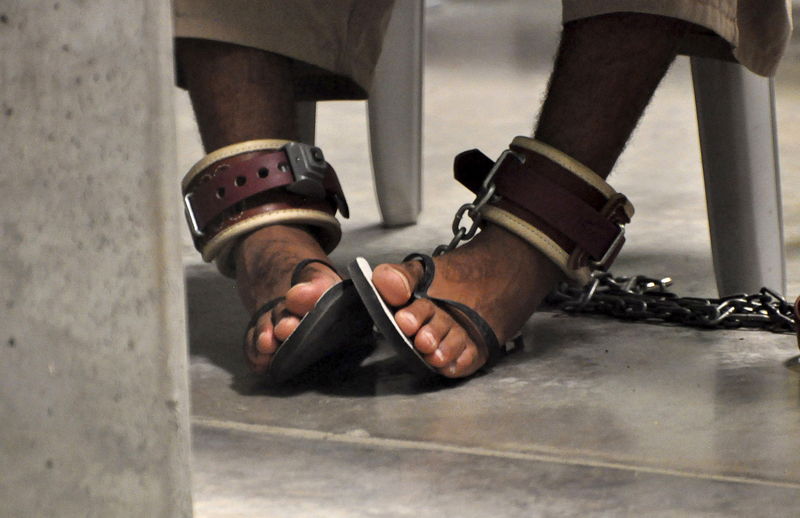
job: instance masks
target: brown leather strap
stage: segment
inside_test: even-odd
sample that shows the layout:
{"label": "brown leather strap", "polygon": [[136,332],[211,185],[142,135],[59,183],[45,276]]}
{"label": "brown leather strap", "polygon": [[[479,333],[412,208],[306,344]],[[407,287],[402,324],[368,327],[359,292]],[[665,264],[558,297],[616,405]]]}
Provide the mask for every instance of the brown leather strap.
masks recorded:
{"label": "brown leather strap", "polygon": [[296,179],[284,151],[271,149],[250,151],[215,161],[193,176],[184,189],[187,214],[193,227],[193,240],[199,251],[218,234],[244,220],[266,212],[289,209],[308,209],[320,211],[335,216],[337,208],[345,218],[350,215],[343,192],[333,168],[328,163],[322,184],[324,191],[324,198],[311,197],[289,192]]}
{"label": "brown leather strap", "polygon": [[[592,188],[568,171],[556,177],[547,177],[527,166],[527,158],[534,154],[526,149],[513,147],[515,154],[507,154],[498,165],[493,181],[501,201],[492,203],[507,210],[547,235],[567,252],[573,254],[570,260],[572,268],[579,268],[604,259],[600,267],[607,267],[616,255],[624,242],[621,225],[627,223],[629,219],[623,208],[627,200],[621,195],[616,195],[609,199],[602,193]],[[475,193],[479,192],[484,180],[494,165],[490,159],[475,149],[456,156],[455,165],[455,178]]]}
{"label": "brown leather strap", "polygon": [[225,160],[216,163],[199,180],[194,183],[190,198],[197,225],[200,229],[204,229],[208,223],[231,206],[257,193],[288,185],[295,180],[286,163],[286,154],[277,150],[277,152],[253,153],[251,158],[237,161]]}
{"label": "brown leather strap", "polygon": [[516,204],[539,217],[572,240],[576,246],[587,251],[592,259],[600,260],[620,233],[620,228],[583,200],[562,187],[541,175],[537,175],[525,170],[523,165],[512,156],[506,159],[509,165],[499,172],[495,179],[498,194],[508,201]]}
{"label": "brown leather strap", "polygon": [[[189,189],[191,205],[197,225],[201,231],[212,221],[237,204],[257,194],[291,185],[295,180],[289,165],[286,153],[280,150],[255,152],[222,160],[216,163],[192,182]],[[345,200],[333,168],[329,167],[323,184],[329,199],[333,204],[334,209],[341,208],[343,213],[347,212],[346,204],[340,207],[339,200]]]}

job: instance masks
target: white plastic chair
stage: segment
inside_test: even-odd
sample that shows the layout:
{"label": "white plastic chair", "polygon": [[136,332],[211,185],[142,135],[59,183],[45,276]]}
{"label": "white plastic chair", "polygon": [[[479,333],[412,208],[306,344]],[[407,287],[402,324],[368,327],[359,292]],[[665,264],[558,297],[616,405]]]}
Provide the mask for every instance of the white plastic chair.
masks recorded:
{"label": "white plastic chair", "polygon": [[737,64],[713,59],[693,57],[691,62],[703,166],[713,259],[718,290],[721,295],[755,291],[763,285],[784,293],[786,281],[779,165],[773,80],[756,75]]}
{"label": "white plastic chair", "polygon": [[[416,223],[421,207],[422,72],[423,60],[423,0],[404,0],[395,2],[390,22],[385,35],[383,50],[375,71],[373,85],[368,104],[370,145],[372,166],[378,201],[384,225],[389,226],[398,226]],[[314,141],[316,112],[316,102],[298,102],[298,125],[302,140],[310,143]]]}

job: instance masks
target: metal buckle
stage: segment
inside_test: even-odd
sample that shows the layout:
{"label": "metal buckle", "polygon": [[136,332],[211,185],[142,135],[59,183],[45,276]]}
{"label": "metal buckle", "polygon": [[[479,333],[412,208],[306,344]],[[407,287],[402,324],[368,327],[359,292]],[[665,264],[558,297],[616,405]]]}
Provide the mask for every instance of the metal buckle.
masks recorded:
{"label": "metal buckle", "polygon": [[[433,255],[438,256],[456,248],[463,241],[470,241],[476,234],[482,221],[482,208],[491,201],[495,201],[500,198],[496,194],[496,186],[493,181],[502,164],[509,155],[514,157],[521,163],[525,163],[525,156],[507,148],[500,155],[484,179],[474,201],[463,205],[457,211],[451,226],[454,235],[449,243],[440,245],[435,248]],[[466,212],[472,222],[469,228],[460,224]]]}
{"label": "metal buckle", "polygon": [[295,181],[286,187],[287,191],[304,196],[320,199],[324,199],[326,194],[323,182],[328,170],[328,165],[320,148],[297,142],[292,142],[283,146],[283,150],[287,155],[289,166]]}
{"label": "metal buckle", "polygon": [[625,224],[618,224],[619,230],[618,234],[601,259],[597,261],[590,261],[589,266],[593,269],[606,271],[609,267],[613,257],[619,252],[623,244],[625,233]]}
{"label": "metal buckle", "polygon": [[205,235],[199,227],[196,219],[190,199],[194,193],[189,192],[184,195],[183,199],[185,210],[185,216],[189,225],[190,230],[191,234],[195,237],[202,237]]}
{"label": "metal buckle", "polygon": [[[525,155],[507,148],[501,154],[495,162],[492,168],[483,180],[481,187],[481,191],[478,196],[478,199],[481,199],[481,194],[483,193],[493,185],[493,181],[501,166],[505,159],[510,155],[517,159],[520,163],[524,164],[526,160]],[[480,205],[486,204],[484,200]],[[488,201],[488,196],[485,200]],[[494,191],[492,188],[492,194]]]}

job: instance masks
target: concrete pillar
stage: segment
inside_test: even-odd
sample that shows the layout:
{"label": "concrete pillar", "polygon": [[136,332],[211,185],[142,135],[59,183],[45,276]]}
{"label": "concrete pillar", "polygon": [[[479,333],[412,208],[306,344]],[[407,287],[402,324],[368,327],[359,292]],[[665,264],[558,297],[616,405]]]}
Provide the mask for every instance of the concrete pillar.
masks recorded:
{"label": "concrete pillar", "polygon": [[161,0],[117,0],[109,3],[80,0],[9,0],[0,3],[0,250],[0,515],[11,517],[177,517],[190,515],[188,402],[183,289],[178,236],[180,209],[174,171],[175,152],[172,113],[172,54],[170,4]]}

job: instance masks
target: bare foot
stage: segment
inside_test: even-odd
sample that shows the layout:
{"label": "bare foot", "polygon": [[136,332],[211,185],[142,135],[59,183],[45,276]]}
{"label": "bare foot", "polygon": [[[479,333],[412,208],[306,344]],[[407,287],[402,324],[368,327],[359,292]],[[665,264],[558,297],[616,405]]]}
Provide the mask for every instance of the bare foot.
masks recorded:
{"label": "bare foot", "polygon": [[[436,274],[428,293],[432,296],[454,300],[465,304],[476,310],[492,328],[501,344],[513,338],[548,293],[563,276],[555,265],[531,246],[514,235],[494,226],[487,226],[475,239],[453,251],[435,258]],[[486,363],[489,352],[478,347],[463,328],[445,311],[427,299],[420,299],[408,304],[413,291],[422,275],[422,268],[419,260],[395,265],[383,264],[375,267],[372,279],[380,294],[389,305],[402,308],[395,313],[396,322],[428,363],[444,376],[456,378],[470,375]]]}
{"label": "bare foot", "polygon": [[285,300],[259,318],[255,328],[247,333],[245,340],[245,356],[252,370],[258,373],[266,372],[273,355],[282,342],[296,329],[302,317],[311,310],[322,295],[329,287],[341,281],[341,276],[324,265],[315,262],[303,268],[298,283],[291,287],[291,275],[296,265],[305,259],[313,258],[329,262],[328,258],[315,239],[302,228],[289,226],[276,225],[263,228],[247,237],[236,251],[237,287],[241,298],[248,311],[252,314],[266,302],[285,295]]}

